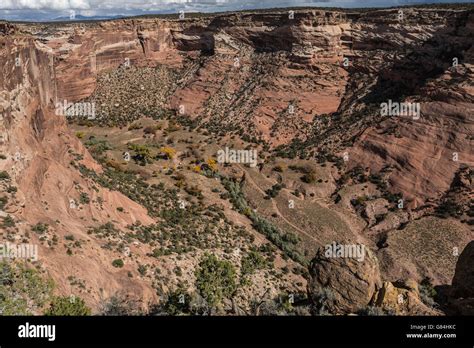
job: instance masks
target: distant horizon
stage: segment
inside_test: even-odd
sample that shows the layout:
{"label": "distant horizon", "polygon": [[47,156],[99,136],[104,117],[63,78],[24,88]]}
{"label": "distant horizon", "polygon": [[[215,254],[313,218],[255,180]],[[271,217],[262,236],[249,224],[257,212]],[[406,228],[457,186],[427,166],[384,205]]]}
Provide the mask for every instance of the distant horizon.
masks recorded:
{"label": "distant horizon", "polygon": [[186,13],[215,13],[273,9],[296,8],[339,8],[343,9],[358,8],[389,8],[405,6],[465,4],[473,3],[468,0],[439,1],[409,0],[370,0],[366,1],[350,0],[325,0],[321,1],[309,0],[247,0],[243,1],[235,0],[122,0],[118,1],[106,0],[43,0],[40,4],[35,0],[23,0],[20,5],[18,0],[4,0],[0,7],[0,20],[14,22],[39,22],[105,20],[117,18],[176,14],[182,11]]}

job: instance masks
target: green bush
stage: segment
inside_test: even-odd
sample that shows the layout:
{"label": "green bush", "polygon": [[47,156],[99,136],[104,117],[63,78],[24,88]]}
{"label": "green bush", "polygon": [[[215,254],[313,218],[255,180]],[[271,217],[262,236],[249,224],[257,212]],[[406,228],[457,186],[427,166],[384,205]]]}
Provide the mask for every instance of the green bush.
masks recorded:
{"label": "green bush", "polygon": [[5,216],[7,217],[3,217],[3,221],[1,225],[0,226],[4,228],[13,227],[15,226],[15,222],[13,218],[9,215]]}
{"label": "green bush", "polygon": [[74,296],[69,296],[65,297],[55,297],[51,303],[49,308],[43,313],[48,316],[87,316],[91,314],[91,309],[86,306],[84,300]]}
{"label": "green bush", "polygon": [[115,294],[109,298],[101,301],[99,311],[101,315],[110,316],[129,316],[140,315],[144,313],[140,305],[140,303],[131,298],[126,295],[122,294]]}
{"label": "green bush", "polygon": [[32,231],[40,235],[45,233],[48,232],[48,228],[49,228],[47,224],[39,223],[38,223],[32,227]]}
{"label": "green bush", "polygon": [[236,275],[234,266],[230,262],[219,260],[215,255],[205,254],[199,263],[199,267],[196,273],[196,287],[200,293],[210,306],[214,307],[220,304],[223,299],[231,297],[235,291],[237,287],[235,279]]}
{"label": "green bush", "polygon": [[9,174],[5,171],[0,171],[0,180],[6,180],[10,179],[10,178]]}
{"label": "green bush", "polygon": [[124,264],[123,260],[119,259],[117,259],[113,261],[112,264],[112,265],[117,268],[121,268],[125,265]]}
{"label": "green bush", "polygon": [[82,191],[80,195],[79,202],[82,204],[86,204],[90,203],[90,199],[87,193],[83,192]]}
{"label": "green bush", "polygon": [[153,157],[149,148],[147,145],[131,144],[128,145],[129,150],[135,151],[133,152],[136,153],[132,156],[134,160],[138,163],[142,165],[145,165],[153,162]]}
{"label": "green bush", "polygon": [[0,210],[3,210],[8,202],[8,198],[5,196],[1,197],[0,198]]}
{"label": "green bush", "polygon": [[52,280],[46,280],[41,277],[37,270],[28,268],[21,263],[11,262],[0,262],[0,315],[8,316],[13,315],[31,315],[38,314],[42,307],[49,302],[53,288],[53,284]]}
{"label": "green bush", "polygon": [[174,291],[168,293],[167,298],[163,306],[163,310],[164,310],[166,314],[175,316],[177,315],[190,314],[190,309],[191,297],[183,288],[179,288]]}
{"label": "green bush", "polygon": [[251,251],[242,259],[241,264],[241,271],[242,275],[252,274],[255,270],[261,269],[265,268],[266,264],[265,258],[259,253],[256,251]]}
{"label": "green bush", "polygon": [[308,184],[313,183],[316,181],[317,177],[316,173],[315,173],[314,169],[308,169],[307,171],[301,179],[303,182],[308,183]]}
{"label": "green bush", "polygon": [[436,302],[437,292],[433,285],[432,284],[430,279],[428,278],[424,278],[420,283],[419,289],[420,295],[422,302],[431,307],[435,307],[437,304]]}

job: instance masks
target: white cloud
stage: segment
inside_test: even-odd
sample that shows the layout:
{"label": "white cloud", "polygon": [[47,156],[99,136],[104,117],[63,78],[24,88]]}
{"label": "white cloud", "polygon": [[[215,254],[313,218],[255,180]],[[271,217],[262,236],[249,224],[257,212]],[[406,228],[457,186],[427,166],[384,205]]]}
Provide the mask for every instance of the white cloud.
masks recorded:
{"label": "white cloud", "polygon": [[30,20],[43,20],[52,19],[63,16],[68,16],[69,10],[75,10],[77,14],[89,16],[94,14],[103,16],[126,15],[130,16],[145,13],[173,13],[180,10],[208,12],[263,8],[298,6],[317,6],[348,7],[374,7],[395,6],[403,4],[418,3],[451,2],[469,2],[473,0],[0,0],[0,19],[10,19],[17,20],[26,18]]}
{"label": "white cloud", "polygon": [[23,10],[27,9],[36,10],[58,10],[77,9],[81,9],[85,10],[91,8],[90,0],[2,0],[0,4],[0,9],[11,10]]}

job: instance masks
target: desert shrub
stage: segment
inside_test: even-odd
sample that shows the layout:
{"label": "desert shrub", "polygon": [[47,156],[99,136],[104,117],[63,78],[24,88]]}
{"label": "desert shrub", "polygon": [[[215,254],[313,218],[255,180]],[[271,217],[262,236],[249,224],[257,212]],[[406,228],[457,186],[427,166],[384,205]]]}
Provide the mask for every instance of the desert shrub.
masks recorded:
{"label": "desert shrub", "polygon": [[331,314],[328,310],[327,304],[332,302],[336,299],[332,289],[328,287],[321,287],[316,289],[312,295],[313,302],[312,309],[312,313],[315,315],[329,315]]}
{"label": "desert shrub", "polygon": [[165,158],[168,159],[173,159],[176,155],[176,150],[170,147],[162,147],[160,150],[161,155]]}
{"label": "desert shrub", "polygon": [[48,232],[49,226],[46,224],[42,223],[38,223],[32,227],[32,231],[40,235],[45,233]]}
{"label": "desert shrub", "polygon": [[109,298],[101,301],[99,308],[99,314],[106,316],[132,316],[139,315],[143,314],[142,309],[140,303],[132,299],[126,295],[120,294],[115,294]]}
{"label": "desert shrub", "polygon": [[0,198],[0,210],[3,210],[8,202],[8,197],[4,196],[3,196],[1,197]]}
{"label": "desert shrub", "polygon": [[29,315],[38,314],[42,307],[50,301],[53,288],[53,284],[52,280],[46,280],[41,277],[37,270],[28,268],[24,264],[15,262],[0,262],[0,315]]}
{"label": "desert shrub", "polygon": [[369,197],[364,195],[353,199],[351,199],[351,203],[353,207],[357,208],[361,208],[365,207],[367,200],[369,200]]}
{"label": "desert shrub", "polygon": [[432,284],[430,279],[428,278],[424,278],[421,282],[419,288],[420,298],[422,302],[431,307],[435,307],[437,305],[435,299],[437,295],[437,292]]}
{"label": "desert shrub", "polygon": [[308,316],[311,314],[310,309],[307,303],[307,295],[303,293],[297,293],[292,296],[290,301],[290,295],[282,293],[274,298],[261,301],[260,299],[251,301],[250,310],[252,315],[265,316],[279,316],[300,315]]}
{"label": "desert shrub", "polygon": [[5,216],[7,217],[3,217],[3,220],[1,225],[0,226],[4,228],[14,227],[15,226],[15,222],[13,218],[9,215]]}
{"label": "desert shrub", "polygon": [[181,129],[180,125],[175,122],[171,121],[170,120],[168,127],[167,129],[166,127],[166,131],[170,133],[173,132],[177,131]]}
{"label": "desert shrub", "polygon": [[255,272],[257,270],[262,269],[266,267],[266,261],[265,259],[259,252],[252,250],[243,258],[242,257],[241,266],[241,273],[244,275],[251,274]]}
{"label": "desert shrub", "polygon": [[79,202],[82,204],[86,204],[90,203],[90,199],[87,193],[83,192],[80,193]]}
{"label": "desert shrub", "polygon": [[133,122],[133,123],[129,125],[128,129],[129,131],[133,130],[137,130],[143,127],[142,126],[140,123],[141,122]]}
{"label": "desert shrub", "polygon": [[388,202],[393,203],[398,203],[399,200],[403,198],[403,195],[400,193],[393,193],[386,191],[384,192],[383,193],[383,198],[385,198]]}
{"label": "desert shrub", "polygon": [[280,191],[283,187],[283,186],[279,184],[276,184],[272,186],[272,188],[265,191],[268,196],[272,198],[274,198],[278,195]]}
{"label": "desert shrub", "polygon": [[317,178],[316,172],[315,172],[314,168],[309,167],[304,169],[304,174],[302,178],[301,176],[301,180],[306,183],[310,184],[315,182]]}
{"label": "desert shrub", "polygon": [[144,134],[152,134],[154,135],[156,133],[157,129],[157,127],[155,126],[148,126],[143,129]]}
{"label": "desert shrub", "polygon": [[443,218],[454,217],[458,217],[462,216],[463,212],[463,210],[461,206],[451,197],[442,202],[436,209],[435,212],[437,216]]}
{"label": "desert shrub", "polygon": [[370,306],[370,305],[360,310],[357,314],[363,316],[384,316],[389,314],[383,309],[383,308],[375,306]]}
{"label": "desert shrub", "polygon": [[147,145],[129,144],[128,146],[129,150],[130,150],[134,151],[134,155],[132,157],[135,161],[141,165],[145,165],[153,162],[153,157],[150,150]]}
{"label": "desert shrub", "polygon": [[5,171],[0,171],[0,180],[8,180],[10,179],[10,175]]}
{"label": "desert shrub", "polygon": [[125,265],[124,264],[123,260],[119,259],[115,259],[114,261],[113,259],[112,265],[117,268],[121,268]]}
{"label": "desert shrub", "polygon": [[105,140],[100,140],[96,139],[93,135],[84,143],[94,157],[98,157],[102,156],[105,151],[113,149],[112,148],[112,146]]}
{"label": "desert shrub", "polygon": [[80,139],[82,139],[85,135],[85,133],[81,131],[79,131],[75,133],[76,137]]}
{"label": "desert shrub", "polygon": [[171,315],[177,315],[190,314],[191,312],[190,306],[191,302],[191,295],[188,294],[186,290],[182,288],[178,288],[177,290],[171,291],[167,294],[166,299],[164,303],[163,308],[166,314]]}
{"label": "desert shrub", "polygon": [[112,168],[116,171],[123,171],[123,167],[120,163],[115,160],[111,159],[106,159],[105,161],[105,165],[110,168]]}
{"label": "desert shrub", "polygon": [[86,316],[91,315],[91,309],[87,307],[83,299],[75,296],[68,296],[64,297],[63,296],[59,297],[55,297],[51,303],[49,308],[43,313],[47,316]]}
{"label": "desert shrub", "polygon": [[140,274],[140,275],[145,276],[147,272],[148,267],[145,265],[139,264],[138,269],[137,269]]}
{"label": "desert shrub", "polygon": [[376,173],[374,173],[370,175],[368,179],[369,179],[370,182],[376,185],[378,186],[376,187],[382,186],[382,188],[385,184],[383,178],[380,174]]}
{"label": "desert shrub", "polygon": [[233,265],[227,261],[220,261],[215,255],[207,254],[200,260],[199,267],[196,271],[196,287],[202,296],[209,304],[212,307],[219,305],[223,299],[231,297],[237,288],[235,280],[235,270]]}
{"label": "desert shrub", "polygon": [[280,164],[276,165],[273,169],[273,171],[279,172],[280,173],[284,171],[284,166]]}
{"label": "desert shrub", "polygon": [[100,238],[104,238],[116,236],[118,233],[119,235],[119,230],[115,228],[114,224],[110,222],[108,222],[95,228],[93,228],[89,229],[87,233],[90,234],[94,234],[98,236]]}

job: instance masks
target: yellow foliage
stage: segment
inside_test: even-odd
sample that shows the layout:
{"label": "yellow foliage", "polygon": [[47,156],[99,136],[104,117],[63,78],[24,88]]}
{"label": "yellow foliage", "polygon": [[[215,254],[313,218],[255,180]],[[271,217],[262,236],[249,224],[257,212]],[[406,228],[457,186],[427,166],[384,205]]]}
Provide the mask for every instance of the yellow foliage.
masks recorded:
{"label": "yellow foliage", "polygon": [[210,157],[207,161],[207,163],[210,169],[214,172],[216,172],[218,169],[217,163],[215,159],[211,158]]}
{"label": "yellow foliage", "polygon": [[161,153],[165,155],[168,159],[172,159],[174,158],[176,154],[176,150],[172,148],[168,147],[162,147],[160,150]]}
{"label": "yellow foliage", "polygon": [[85,133],[81,131],[79,131],[75,133],[76,137],[80,139],[82,139],[85,135]]}
{"label": "yellow foliage", "polygon": [[252,214],[252,209],[250,207],[246,207],[243,213],[244,213],[245,216],[250,217]]}

